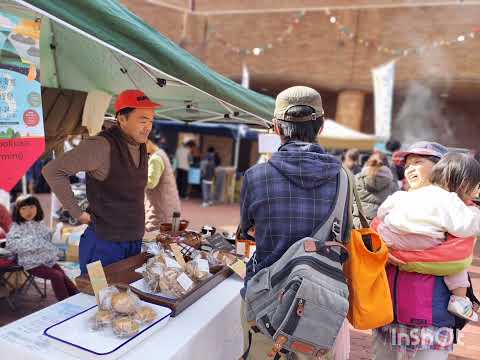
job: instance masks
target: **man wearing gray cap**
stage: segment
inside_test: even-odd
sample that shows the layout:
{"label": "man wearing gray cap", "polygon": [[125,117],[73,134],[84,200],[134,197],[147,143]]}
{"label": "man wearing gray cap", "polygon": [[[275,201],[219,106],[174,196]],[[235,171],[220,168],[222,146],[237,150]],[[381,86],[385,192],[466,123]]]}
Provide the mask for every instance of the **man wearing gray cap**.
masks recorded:
{"label": "man wearing gray cap", "polygon": [[[314,89],[303,86],[294,86],[283,91],[277,95],[273,122],[275,131],[280,137],[282,145],[269,161],[255,166],[246,171],[241,194],[241,229],[244,239],[253,229],[255,233],[256,252],[247,265],[247,274],[244,287],[241,292],[243,297],[249,280],[259,271],[271,265],[279,259],[293,243],[312,234],[329,216],[336,202],[337,181],[341,166],[340,161],[325,152],[321,146],[316,143],[317,136],[321,132],[324,122],[324,112],[320,94]],[[273,344],[272,340],[260,333],[253,333],[248,325],[242,308],[242,321],[245,332],[245,350],[250,346],[249,351],[244,355],[244,359],[265,359]],[[295,353],[295,359],[314,359],[312,357]],[[348,221],[348,205],[343,220]],[[345,226],[344,237],[349,227]]]}

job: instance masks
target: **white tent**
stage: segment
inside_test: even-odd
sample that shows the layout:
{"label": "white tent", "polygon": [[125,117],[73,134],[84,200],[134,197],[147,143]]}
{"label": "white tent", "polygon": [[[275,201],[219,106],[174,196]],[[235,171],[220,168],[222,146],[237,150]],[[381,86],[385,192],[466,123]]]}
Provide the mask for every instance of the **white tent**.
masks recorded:
{"label": "white tent", "polygon": [[325,121],[323,130],[318,139],[319,143],[324,147],[330,149],[339,149],[356,148],[360,150],[372,150],[376,142],[378,141],[375,135],[367,134],[349,128],[331,119],[326,119]]}

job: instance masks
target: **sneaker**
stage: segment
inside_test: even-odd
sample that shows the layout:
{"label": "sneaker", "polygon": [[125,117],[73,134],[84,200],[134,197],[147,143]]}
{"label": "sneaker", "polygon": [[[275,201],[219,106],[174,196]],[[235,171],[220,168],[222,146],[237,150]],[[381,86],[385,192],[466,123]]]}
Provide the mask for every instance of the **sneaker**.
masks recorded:
{"label": "sneaker", "polygon": [[201,206],[204,208],[207,207],[211,206],[208,204],[210,203],[204,202],[203,202]]}
{"label": "sneaker", "polygon": [[459,317],[472,321],[477,322],[478,320],[478,315],[473,309],[471,301],[468,298],[451,295],[450,300],[448,306],[448,311]]}

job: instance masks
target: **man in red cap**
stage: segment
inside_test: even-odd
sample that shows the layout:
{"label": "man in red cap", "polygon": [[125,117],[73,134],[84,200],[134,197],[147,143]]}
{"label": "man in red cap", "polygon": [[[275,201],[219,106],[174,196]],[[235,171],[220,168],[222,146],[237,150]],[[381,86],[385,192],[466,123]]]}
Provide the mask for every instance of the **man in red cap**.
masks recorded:
{"label": "man in red cap", "polygon": [[[79,254],[80,266],[82,274],[86,273],[86,264],[99,260],[105,266],[139,253],[145,225],[144,196],[148,175],[148,161],[145,143],[152,128],[155,109],[160,106],[152,101],[140,90],[126,90],[119,95],[115,104],[116,120],[117,124],[104,130],[100,133],[81,142],[77,147],[51,162],[42,171],[45,178],[65,209],[75,218],[88,226],[81,238]],[[70,187],[69,177],[81,171],[86,171],[87,187],[88,209],[84,210],[80,208]]]}

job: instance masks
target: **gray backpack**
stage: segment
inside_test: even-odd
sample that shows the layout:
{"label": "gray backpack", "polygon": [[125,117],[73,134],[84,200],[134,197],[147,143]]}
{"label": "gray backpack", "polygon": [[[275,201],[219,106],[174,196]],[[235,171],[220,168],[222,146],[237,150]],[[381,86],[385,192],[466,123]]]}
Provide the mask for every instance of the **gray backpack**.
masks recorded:
{"label": "gray backpack", "polygon": [[[248,281],[245,295],[246,317],[253,331],[258,331],[272,338],[274,344],[270,356],[280,359],[279,353],[297,352],[316,357],[320,357],[333,348],[335,340],[347,315],[349,304],[349,293],[345,277],[342,270],[342,264],[348,255],[341,239],[345,225],[343,220],[346,203],[350,203],[349,179],[344,168],[339,173],[336,204],[329,217],[311,237],[304,238],[294,243],[281,258],[269,267],[261,270]],[[248,350],[244,357],[248,357]]]}

